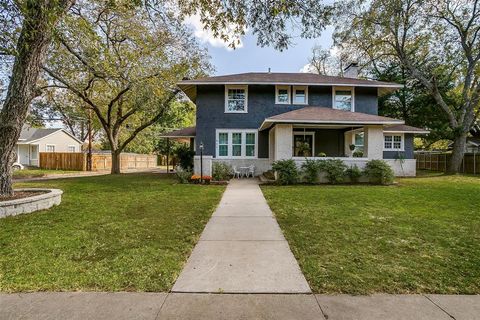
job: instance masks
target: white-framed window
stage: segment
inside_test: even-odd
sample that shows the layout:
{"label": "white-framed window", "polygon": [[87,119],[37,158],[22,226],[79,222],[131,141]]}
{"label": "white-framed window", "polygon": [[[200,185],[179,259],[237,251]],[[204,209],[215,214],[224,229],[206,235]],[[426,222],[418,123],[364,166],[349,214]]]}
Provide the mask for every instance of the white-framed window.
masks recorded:
{"label": "white-framed window", "polygon": [[30,159],[33,160],[38,160],[38,147],[40,146],[36,145],[30,145]]}
{"label": "white-framed window", "polygon": [[314,132],[307,132],[299,131],[295,132],[294,130],[293,135],[293,157],[313,157],[315,154],[315,146],[314,148],[315,141],[314,136]]}
{"label": "white-framed window", "polygon": [[308,86],[293,86],[293,104],[299,104],[304,105],[308,104]]}
{"label": "white-framed window", "polygon": [[354,88],[352,87],[333,87],[333,100],[332,104],[334,109],[342,110],[346,111],[350,111],[354,112],[355,109],[354,104],[355,97],[354,96]]}
{"label": "white-framed window", "polygon": [[67,149],[69,153],[70,152],[72,153],[76,152],[76,147],[73,145],[69,145]]}
{"label": "white-framed window", "polygon": [[244,85],[229,85],[225,87],[225,113],[248,113],[248,87]]}
{"label": "white-framed window", "polygon": [[278,85],[276,86],[275,87],[275,103],[278,104],[290,104],[291,100],[291,90],[290,86],[284,86]]}
{"label": "white-framed window", "polygon": [[49,144],[47,144],[45,148],[46,148],[46,152],[55,152],[55,145]]}
{"label": "white-framed window", "polygon": [[258,130],[254,129],[216,129],[216,158],[256,158],[258,153]]}
{"label": "white-framed window", "polygon": [[389,151],[403,151],[404,149],[404,138],[403,134],[385,134],[384,137],[384,150]]}
{"label": "white-framed window", "polygon": [[353,136],[353,143],[355,146],[355,151],[359,151],[363,152],[364,148],[364,132],[355,132]]}

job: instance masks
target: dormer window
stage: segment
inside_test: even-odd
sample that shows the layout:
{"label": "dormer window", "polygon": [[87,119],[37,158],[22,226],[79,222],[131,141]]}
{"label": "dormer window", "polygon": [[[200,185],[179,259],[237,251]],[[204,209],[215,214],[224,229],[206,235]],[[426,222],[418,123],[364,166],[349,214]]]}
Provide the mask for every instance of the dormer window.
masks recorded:
{"label": "dormer window", "polygon": [[306,86],[293,86],[293,104],[300,104],[305,105],[303,104],[308,104],[308,87]]}
{"label": "dormer window", "polygon": [[290,104],[291,99],[290,98],[290,86],[276,86],[276,99],[275,103],[278,104]]}
{"label": "dormer window", "polygon": [[333,108],[335,109],[347,111],[354,111],[354,92],[353,88],[347,87],[333,87]]}
{"label": "dormer window", "polygon": [[241,86],[235,85],[237,86],[225,86],[225,113],[247,113],[248,90],[248,86]]}

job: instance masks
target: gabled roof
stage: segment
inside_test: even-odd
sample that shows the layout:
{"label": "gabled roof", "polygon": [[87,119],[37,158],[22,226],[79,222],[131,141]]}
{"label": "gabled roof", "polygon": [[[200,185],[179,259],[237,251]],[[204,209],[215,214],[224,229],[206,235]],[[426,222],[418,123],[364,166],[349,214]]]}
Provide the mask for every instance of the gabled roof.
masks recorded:
{"label": "gabled roof", "polygon": [[196,136],[196,126],[190,126],[192,127],[187,127],[182,129],[176,130],[162,134],[161,137],[168,138],[192,138]]}
{"label": "gabled roof", "polygon": [[368,114],[357,112],[346,111],[323,107],[306,107],[299,109],[273,116],[265,119],[260,128],[260,130],[266,129],[275,123],[286,123],[317,124],[330,124],[335,125],[339,124],[346,125],[384,125],[403,124],[405,121],[396,119]]}
{"label": "gabled roof", "polygon": [[84,143],[83,142],[65,130],[61,128],[33,128],[26,125],[22,128],[19,139],[19,143],[30,143],[44,138],[50,135],[59,131],[63,131],[64,132],[71,137],[76,140],[80,143]]}
{"label": "gabled roof", "polygon": [[397,125],[389,126],[384,128],[384,132],[395,133],[407,133],[422,134],[426,134],[430,133],[430,131],[425,129],[415,127],[406,125],[404,124],[399,124],[401,125]]}
{"label": "gabled roof", "polygon": [[190,80],[182,80],[177,85],[188,95],[190,99],[195,100],[196,94],[196,85],[222,85],[227,84],[250,85],[257,84],[288,85],[318,85],[333,86],[374,87],[379,88],[379,95],[390,92],[402,87],[402,85],[395,83],[363,79],[324,75],[309,73],[287,73],[256,72],[206,77]]}

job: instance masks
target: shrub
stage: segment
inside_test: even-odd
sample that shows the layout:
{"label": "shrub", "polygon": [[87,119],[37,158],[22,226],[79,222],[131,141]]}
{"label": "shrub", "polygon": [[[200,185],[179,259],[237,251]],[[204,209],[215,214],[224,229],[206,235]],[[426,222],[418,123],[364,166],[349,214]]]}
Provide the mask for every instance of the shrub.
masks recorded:
{"label": "shrub", "polygon": [[176,175],[177,180],[181,183],[184,184],[186,184],[190,182],[190,177],[192,176],[192,172],[188,170],[179,169],[181,170],[177,170]]}
{"label": "shrub", "polygon": [[326,157],[327,156],[326,153],[322,152],[320,152],[316,155],[319,157]]}
{"label": "shrub", "polygon": [[283,160],[275,161],[272,165],[272,169],[277,172],[278,178],[278,183],[284,185],[293,184],[297,182],[299,173],[296,164],[294,160],[291,159],[287,160]]}
{"label": "shrub", "polygon": [[176,155],[179,160],[179,165],[182,169],[191,171],[193,169],[194,163],[194,157],[195,153],[194,151],[190,149],[190,147],[185,144],[179,146],[175,149],[175,153]]}
{"label": "shrub", "polygon": [[301,165],[305,181],[312,184],[317,182],[320,169],[320,161],[316,160],[306,159],[306,161]]}
{"label": "shrub", "polygon": [[349,178],[352,183],[358,183],[361,176],[362,176],[362,172],[358,167],[357,165],[353,165],[353,166],[349,168],[346,170],[346,174]]}
{"label": "shrub", "polygon": [[363,157],[363,152],[361,151],[357,151],[353,152],[352,156],[355,157],[359,158]]}
{"label": "shrub", "polygon": [[343,182],[345,177],[347,167],[343,161],[339,159],[332,159],[328,160],[324,160],[321,166],[321,171],[325,172],[327,180],[332,184],[335,184]]}
{"label": "shrub", "polygon": [[233,173],[231,166],[226,163],[222,162],[214,162],[212,166],[212,174],[213,180],[218,181],[220,181],[229,180]]}
{"label": "shrub", "polygon": [[394,179],[394,173],[392,169],[388,164],[388,163],[382,160],[371,160],[367,162],[365,169],[365,173],[368,177],[371,183],[379,184],[383,184],[383,185],[392,183]]}

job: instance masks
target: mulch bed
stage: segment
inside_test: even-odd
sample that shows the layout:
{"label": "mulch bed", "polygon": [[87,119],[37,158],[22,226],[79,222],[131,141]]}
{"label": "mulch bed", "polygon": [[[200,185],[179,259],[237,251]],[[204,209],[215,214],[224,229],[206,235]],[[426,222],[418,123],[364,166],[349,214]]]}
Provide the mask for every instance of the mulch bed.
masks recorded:
{"label": "mulch bed", "polygon": [[7,201],[19,199],[30,197],[46,193],[45,191],[16,191],[18,192],[14,192],[13,196],[3,197],[5,196],[0,196],[0,202],[5,201]]}

